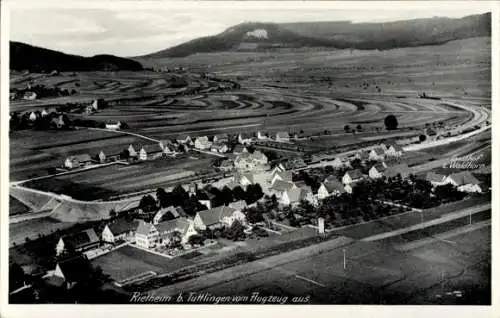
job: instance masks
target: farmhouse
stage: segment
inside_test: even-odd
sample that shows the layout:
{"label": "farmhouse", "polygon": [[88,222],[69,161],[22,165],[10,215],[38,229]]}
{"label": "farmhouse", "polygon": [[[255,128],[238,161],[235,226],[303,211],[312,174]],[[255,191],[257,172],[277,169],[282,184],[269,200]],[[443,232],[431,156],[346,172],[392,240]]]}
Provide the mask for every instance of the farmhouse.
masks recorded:
{"label": "farmhouse", "polygon": [[[64,260],[57,263],[53,275],[49,279],[53,283],[59,280],[64,284],[66,284],[66,289],[71,289],[77,284],[88,280],[91,275],[91,265],[88,259],[83,255],[72,257]],[[60,286],[57,282],[56,284]]]}
{"label": "farmhouse", "polygon": [[169,243],[171,239],[174,232],[180,233],[181,239],[181,244],[186,244],[191,236],[198,234],[194,227],[194,222],[184,217],[180,217],[182,218],[178,218],[160,223],[155,226],[159,234],[159,238],[158,243],[164,245]]}
{"label": "farmhouse", "polygon": [[183,209],[179,206],[180,207],[168,206],[170,207],[162,208],[158,211],[154,217],[153,222],[155,225],[164,221],[170,220],[181,217],[181,216],[185,216],[185,213]]}
{"label": "farmhouse", "polygon": [[200,136],[202,137],[197,137],[195,140],[194,145],[196,149],[203,150],[210,149],[212,142],[210,142],[207,136]]}
{"label": "farmhouse", "polygon": [[250,144],[253,140],[253,134],[249,133],[240,133],[238,136],[238,142],[241,144],[246,145]]}
{"label": "farmhouse", "polygon": [[229,141],[229,139],[228,134],[224,133],[222,134],[218,134],[213,137],[213,142],[216,143],[225,143]]}
{"label": "farmhouse", "polygon": [[64,236],[60,238],[56,246],[56,255],[60,255],[68,251],[72,251],[81,252],[92,249],[98,247],[99,243],[99,239],[93,228],[90,229]]}
{"label": "farmhouse", "polygon": [[221,162],[219,168],[220,170],[226,172],[230,171],[234,169],[234,164],[232,160],[226,159]]}
{"label": "farmhouse", "polygon": [[102,150],[97,154],[97,158],[100,163],[105,163],[106,161],[106,156]]}
{"label": "farmhouse", "polygon": [[271,195],[276,195],[277,198],[281,198],[284,193],[285,192],[293,188],[297,188],[297,187],[293,182],[289,182],[280,180],[276,180],[269,188],[268,191],[268,195],[273,196]]}
{"label": "farmhouse", "polygon": [[211,149],[210,149],[212,152],[225,153],[228,151],[228,146],[225,144],[221,144],[215,143],[211,145]]}
{"label": "farmhouse", "polygon": [[459,191],[472,193],[475,192],[479,193],[482,192],[481,183],[473,174],[468,171],[463,171],[458,173],[454,173],[446,177],[445,182],[456,186]]}
{"label": "farmhouse", "polygon": [[153,160],[158,158],[162,156],[163,152],[163,150],[158,143],[153,143],[155,144],[151,144],[143,145],[140,150],[139,155],[139,160],[144,160],[142,161],[149,160]]}
{"label": "farmhouse", "polygon": [[441,174],[438,174],[434,172],[428,172],[426,175],[425,179],[430,182],[433,186],[438,186],[446,184],[446,176]]}
{"label": "farmhouse", "polygon": [[199,203],[207,207],[207,209],[211,209],[213,206],[213,204],[215,196],[214,194],[206,190],[201,190],[196,193],[196,197],[197,197]]}
{"label": "farmhouse", "polygon": [[411,170],[408,166],[407,164],[397,164],[399,165],[390,166],[385,170],[384,175],[388,178],[393,178],[399,176],[397,175],[401,176],[401,178],[405,179],[409,177],[412,171]]}
{"label": "farmhouse", "polygon": [[336,179],[330,181],[321,183],[320,187],[319,187],[317,195],[318,199],[323,199],[330,196],[334,195],[335,196],[345,193],[346,191],[343,184],[337,180]]}
{"label": "farmhouse", "polygon": [[180,135],[182,136],[178,136],[176,140],[177,140],[177,143],[187,145],[192,145],[193,143],[193,142],[190,136],[186,135]]}
{"label": "farmhouse", "polygon": [[105,126],[106,129],[117,130],[119,130],[121,126],[121,122],[119,120],[118,122],[106,123]]}
{"label": "farmhouse", "polygon": [[235,220],[239,220],[242,224],[246,224],[246,219],[245,215],[241,212],[227,206],[221,206],[213,209],[202,211],[197,213],[194,219],[194,225],[195,229],[203,230],[210,229],[221,228],[225,226],[231,226]]}
{"label": "farmhouse", "polygon": [[290,137],[288,132],[280,132],[276,133],[276,141],[279,142],[288,142],[290,141]]}
{"label": "farmhouse", "polygon": [[372,149],[369,154],[369,160],[377,161],[381,161],[385,159],[384,158],[385,153],[382,149],[378,148],[374,148],[376,149]]}
{"label": "farmhouse", "polygon": [[284,192],[279,200],[280,203],[284,205],[289,206],[287,205],[295,206],[300,203],[301,200],[305,200],[315,205],[316,203],[314,197],[310,188],[308,189],[293,187],[295,188],[291,188]]}
{"label": "farmhouse", "polygon": [[234,162],[235,168],[248,171],[259,170],[265,169],[268,162],[267,157],[260,151],[257,150],[252,153],[243,153],[237,156]]}
{"label": "farmhouse", "polygon": [[247,153],[248,151],[248,149],[244,146],[241,144],[237,144],[233,149],[233,154],[238,155],[243,153]]}
{"label": "farmhouse", "polygon": [[44,117],[48,115],[49,113],[47,109],[48,108],[44,108],[41,113],[41,116]]}
{"label": "farmhouse", "polygon": [[344,184],[349,184],[357,182],[363,179],[364,176],[363,175],[360,170],[356,169],[355,170],[347,171],[342,178],[343,185]]}
{"label": "farmhouse", "polygon": [[281,171],[277,172],[274,172],[271,180],[271,184],[273,184],[276,180],[280,180],[288,182],[292,182],[292,171]]}
{"label": "farmhouse", "polygon": [[158,230],[156,228],[153,224],[144,222],[145,221],[140,221],[138,226],[135,232],[135,237],[136,245],[143,248],[153,248],[158,240],[159,236]]}
{"label": "farmhouse", "polygon": [[119,218],[106,225],[101,235],[102,240],[105,242],[114,244],[119,240],[126,240],[132,238],[136,229],[138,225],[138,221],[129,221],[124,218]]}
{"label": "farmhouse", "polygon": [[37,98],[37,94],[34,92],[29,91],[27,92],[23,95],[23,99],[26,100],[35,100]]}
{"label": "farmhouse", "polygon": [[269,137],[267,133],[260,131],[258,131],[257,134],[257,139],[260,140],[265,140],[269,139]]}
{"label": "farmhouse", "polygon": [[71,156],[67,157],[64,163],[64,167],[69,168],[67,169],[72,169],[80,167],[89,165],[92,161],[90,155],[86,154],[81,154],[83,155],[79,155]]}
{"label": "farmhouse", "polygon": [[385,152],[385,155],[391,157],[401,157],[403,153],[403,149],[399,145],[395,144],[391,144],[387,149]]}
{"label": "farmhouse", "polygon": [[373,179],[377,179],[382,177],[385,170],[386,170],[387,166],[384,162],[374,165],[371,169],[370,167],[369,173],[369,177]]}
{"label": "farmhouse", "polygon": [[38,117],[36,113],[35,112],[31,112],[29,116],[29,120],[32,121],[36,121]]}

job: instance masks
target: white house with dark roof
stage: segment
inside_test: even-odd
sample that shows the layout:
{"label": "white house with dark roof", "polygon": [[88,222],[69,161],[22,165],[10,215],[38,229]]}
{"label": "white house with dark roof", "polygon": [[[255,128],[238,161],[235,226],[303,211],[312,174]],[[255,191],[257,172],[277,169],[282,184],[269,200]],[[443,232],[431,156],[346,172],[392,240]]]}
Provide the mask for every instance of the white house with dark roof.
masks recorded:
{"label": "white house with dark roof", "polygon": [[220,206],[218,207],[198,212],[194,219],[194,228],[200,230],[213,229],[217,228],[221,228],[225,226],[231,226],[235,220],[239,220],[242,224],[246,224],[246,217],[242,212],[230,207],[226,206]]}
{"label": "white house with dark roof", "polygon": [[446,176],[441,174],[436,173],[431,171],[427,173],[425,179],[431,183],[434,187],[446,184]]}
{"label": "white house with dark roof", "polygon": [[114,220],[106,225],[102,232],[101,237],[104,242],[115,244],[114,243],[119,240],[125,240],[133,238],[138,225],[138,221],[129,221],[124,218],[120,218],[115,220]]}
{"label": "white house with dark roof", "polygon": [[244,200],[240,200],[228,204],[228,207],[235,209],[237,211],[241,211],[247,207],[246,201]]}
{"label": "white house with dark roof", "polygon": [[105,163],[106,161],[106,156],[102,150],[98,153],[97,157],[100,163]]}
{"label": "white house with dark roof", "polygon": [[89,165],[93,162],[89,154],[82,154],[80,155],[76,155],[67,157],[64,163],[64,166],[69,169],[72,169],[81,167]]}
{"label": "white house with dark roof", "polygon": [[381,178],[384,174],[385,169],[386,171],[387,165],[383,162],[381,163],[379,163],[371,167],[368,174],[371,179],[376,179]]}
{"label": "white house with dark roof", "polygon": [[290,140],[290,136],[288,132],[279,132],[277,133],[275,138],[277,142],[289,142]]}
{"label": "white house with dark roof", "polygon": [[92,227],[83,231],[78,232],[67,235],[60,238],[56,246],[56,255],[61,255],[64,251],[72,250],[77,252],[81,252],[96,248],[99,246],[99,238]]}
{"label": "white house with dark roof", "polygon": [[389,157],[401,157],[403,153],[403,151],[402,147],[396,144],[391,144],[387,149],[385,152],[385,155]]}
{"label": "white house with dark roof", "polygon": [[280,180],[276,180],[269,188],[267,192],[268,195],[273,196],[271,195],[276,195],[277,199],[281,198],[284,193],[285,192],[293,188],[297,188],[297,187],[293,182],[289,182]]}
{"label": "white house with dark roof", "polygon": [[268,160],[264,154],[258,150],[257,150],[252,153],[243,153],[237,156],[235,160],[234,159],[234,164],[235,168],[240,170],[247,171],[251,171],[264,170],[269,167],[267,166]]}
{"label": "white house with dark roof", "polygon": [[354,169],[356,170],[347,171],[342,178],[343,185],[344,184],[349,184],[357,182],[363,179],[364,177],[364,176],[359,169]]}
{"label": "white house with dark roof", "polygon": [[445,182],[456,186],[459,191],[473,193],[475,192],[478,193],[482,192],[481,183],[473,174],[468,171],[461,171],[463,172],[453,173],[446,177]]}
{"label": "white house with dark roof", "polygon": [[242,154],[243,153],[248,153],[248,149],[243,145],[242,144],[238,144],[234,146],[233,150],[233,154],[238,155]]}
{"label": "white house with dark roof", "polygon": [[140,149],[140,148],[136,150],[136,149],[131,143],[127,148],[127,150],[130,158],[131,157],[138,157],[138,155],[137,151],[141,150]]}
{"label": "white house with dark roof", "polygon": [[238,141],[240,144],[247,145],[251,143],[252,143],[253,139],[253,134],[249,133],[240,133],[238,136]]}
{"label": "white house with dark roof", "polygon": [[137,246],[144,248],[151,248],[155,247],[159,239],[159,235],[158,231],[155,226],[151,223],[147,223],[141,220],[139,223],[137,228],[135,232],[135,241]]}
{"label": "white house with dark roof", "polygon": [[147,144],[142,146],[139,152],[139,160],[145,161],[146,160],[153,160],[158,158],[162,156],[164,150],[160,147],[159,143],[154,143],[152,144]]}
{"label": "white house with dark roof", "polygon": [[197,149],[202,150],[206,150],[211,148],[212,144],[211,140],[210,142],[207,136],[200,136],[195,139],[194,146]]}
{"label": "white house with dark roof", "polygon": [[210,150],[213,152],[221,153],[225,153],[228,152],[229,149],[227,145],[223,143],[213,143],[211,146]]}
{"label": "white house with dark roof", "polygon": [[178,136],[176,139],[177,143],[180,144],[187,145],[191,145],[194,143],[189,135],[184,135],[182,136]]}
{"label": "white house with dark roof", "polygon": [[277,171],[279,172],[274,172],[271,180],[271,184],[275,182],[276,180],[280,180],[288,182],[292,182],[292,178],[293,174],[292,171]]}
{"label": "white house with dark roof", "polygon": [[258,131],[257,134],[257,139],[260,140],[265,140],[269,139],[269,138],[268,134],[262,131]]}
{"label": "white house with dark roof", "polygon": [[194,221],[184,217],[180,217],[175,219],[159,223],[154,227],[157,229],[159,238],[158,240],[158,244],[163,245],[167,244],[171,241],[171,236],[177,231],[180,235],[182,244],[186,244],[191,236],[198,234],[199,233],[195,230]]}
{"label": "white house with dark roof", "polygon": [[320,187],[319,187],[317,195],[318,199],[323,199],[330,196],[336,196],[345,193],[346,191],[343,184],[339,181],[335,179],[328,182],[325,182],[321,183]]}
{"label": "white house with dark roof", "polygon": [[379,148],[374,148],[376,149],[372,149],[369,153],[369,158],[367,159],[375,161],[380,161],[384,160],[385,154],[384,150]]}

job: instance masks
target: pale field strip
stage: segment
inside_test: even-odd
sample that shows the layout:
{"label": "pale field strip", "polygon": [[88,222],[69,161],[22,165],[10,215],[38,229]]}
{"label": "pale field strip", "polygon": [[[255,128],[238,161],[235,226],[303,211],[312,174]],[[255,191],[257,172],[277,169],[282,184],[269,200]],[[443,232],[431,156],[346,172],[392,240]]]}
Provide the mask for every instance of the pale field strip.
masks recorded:
{"label": "pale field strip", "polygon": [[375,235],[361,239],[361,241],[376,241],[407,233],[413,231],[426,228],[430,226],[448,222],[462,217],[467,216],[478,213],[491,208],[491,203],[487,203],[479,206],[468,208],[465,210],[457,212],[453,212],[436,219],[415,225],[409,227]]}

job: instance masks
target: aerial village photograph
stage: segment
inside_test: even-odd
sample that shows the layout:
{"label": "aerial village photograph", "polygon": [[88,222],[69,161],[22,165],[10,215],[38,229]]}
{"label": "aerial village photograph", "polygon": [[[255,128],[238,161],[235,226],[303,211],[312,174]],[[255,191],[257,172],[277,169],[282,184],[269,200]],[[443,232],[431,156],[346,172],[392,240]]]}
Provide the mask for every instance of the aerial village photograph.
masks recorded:
{"label": "aerial village photograph", "polygon": [[8,298],[9,304],[179,304],[328,305],[491,305],[491,271],[492,25],[491,2],[472,5],[425,6],[385,10],[383,6],[342,8],[332,4],[290,6],[236,5],[231,2],[186,7],[180,6],[49,7],[10,7],[8,41],[8,132],[8,193],[2,199],[8,200]]}

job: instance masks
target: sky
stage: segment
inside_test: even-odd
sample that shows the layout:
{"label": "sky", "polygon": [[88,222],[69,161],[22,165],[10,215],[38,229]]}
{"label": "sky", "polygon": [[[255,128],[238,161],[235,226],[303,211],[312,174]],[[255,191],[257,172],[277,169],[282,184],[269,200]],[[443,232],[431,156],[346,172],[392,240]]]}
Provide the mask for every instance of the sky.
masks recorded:
{"label": "sky", "polygon": [[103,8],[71,7],[44,8],[40,7],[10,8],[10,40],[22,42],[68,53],[89,56],[97,54],[112,54],[120,56],[139,56],[168,48],[198,37],[217,34],[234,25],[245,22],[289,22],[349,20],[353,22],[378,22],[420,18],[429,18],[437,15],[456,18],[490,11],[487,6],[453,5],[448,3],[445,10],[436,10],[435,6],[427,5],[410,8],[402,7],[395,10],[392,4],[390,11],[387,6],[379,6],[377,10],[349,6],[339,9],[338,3],[334,5],[323,4],[319,6],[305,5],[300,6],[266,5],[247,5],[242,4],[234,6],[223,5],[181,6],[133,7],[129,6],[115,6]]}

